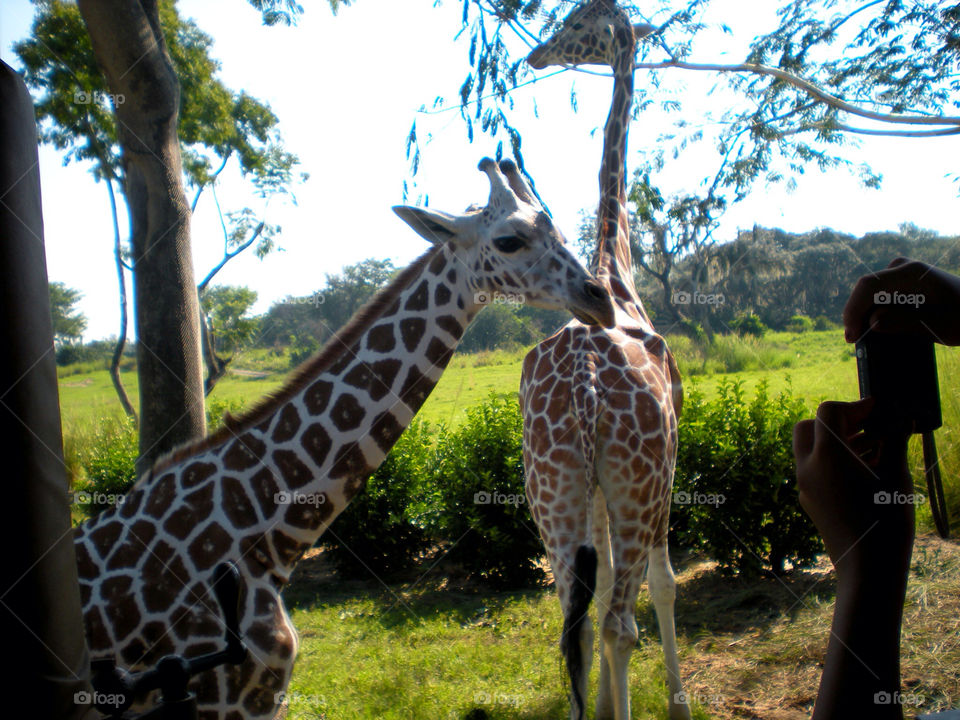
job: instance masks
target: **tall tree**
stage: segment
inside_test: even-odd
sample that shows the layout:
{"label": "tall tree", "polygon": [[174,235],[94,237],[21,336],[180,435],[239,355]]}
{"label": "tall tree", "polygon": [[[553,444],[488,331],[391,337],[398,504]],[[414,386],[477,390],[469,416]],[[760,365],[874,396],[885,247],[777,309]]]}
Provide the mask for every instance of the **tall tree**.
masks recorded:
{"label": "tall tree", "polygon": [[258,321],[250,315],[250,311],[257,299],[257,292],[245,286],[218,285],[210,287],[201,295],[201,304],[209,326],[215,331],[215,349],[219,352],[234,353],[252,339],[256,332]]}
{"label": "tall tree", "polygon": [[[189,216],[208,187],[215,196],[215,181],[233,157],[261,199],[289,192],[297,157],[285,151],[276,129],[277,119],[268,107],[245,94],[232,92],[215,77],[220,65],[208,55],[213,40],[193,24],[178,17],[173,0],[69,4],[58,0],[39,0],[31,38],[17,45],[28,83],[40,96],[36,102],[44,140],[65,151],[66,160],[90,160],[94,177],[105,181],[114,215],[114,254],[121,290],[121,335],[114,354],[114,382],[123,403],[125,396],[117,369],[125,338],[125,266],[133,271],[138,341],[138,362],[142,418],[140,471],[163,452],[203,432],[203,412],[200,314],[190,252]],[[223,216],[224,258],[200,284],[205,286],[226,261],[252,245],[260,256],[272,249],[277,228],[251,219],[253,211],[246,208]],[[254,2],[268,23],[291,22],[301,10],[294,2]],[[122,248],[113,187],[121,186],[130,216],[130,248]],[[187,202],[187,185],[194,196]]]}
{"label": "tall tree", "polygon": [[67,287],[63,282],[49,282],[50,308],[55,343],[59,345],[76,342],[80,340],[87,326],[87,319],[76,306],[82,297],[82,293],[76,289]]}

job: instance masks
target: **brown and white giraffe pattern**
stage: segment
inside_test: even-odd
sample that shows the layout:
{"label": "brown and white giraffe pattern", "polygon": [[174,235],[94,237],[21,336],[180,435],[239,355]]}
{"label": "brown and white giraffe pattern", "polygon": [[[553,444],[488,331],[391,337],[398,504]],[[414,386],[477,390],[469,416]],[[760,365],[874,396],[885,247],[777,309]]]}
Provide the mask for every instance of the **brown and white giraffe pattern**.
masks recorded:
{"label": "brown and white giraffe pattern", "polygon": [[[680,678],[674,623],[675,582],[667,551],[671,489],[677,449],[677,421],[682,400],[682,387],[677,367],[662,337],[655,333],[633,284],[625,183],[625,153],[632,101],[636,38],[650,32],[650,26],[634,26],[613,0],[592,0],[571,11],[556,34],[532,52],[528,62],[538,69],[549,65],[605,64],[614,70],[613,96],[605,130],[601,168],[597,250],[591,268],[610,291],[617,311],[615,328],[589,327],[575,320],[533,349],[524,361],[520,393],[524,424],[524,458],[527,474],[527,497],[548,553],[565,619],[571,613],[575,558],[581,545],[591,545],[599,551],[595,598],[599,612],[601,670],[595,717],[629,720],[628,658],[639,636],[634,615],[637,595],[646,567],[668,672],[670,718],[690,718]],[[581,626],[579,639],[583,661],[579,677],[572,677],[571,718],[586,718],[584,705],[593,650],[593,628],[589,620]]]}
{"label": "brown and white giraffe pattern", "polygon": [[78,528],[75,540],[88,642],[93,657],[115,657],[120,666],[135,670],[153,666],[162,656],[174,652],[190,657],[222,647],[223,626],[217,606],[207,589],[215,565],[234,560],[242,573],[241,629],[251,651],[245,663],[205,674],[194,681],[203,720],[235,720],[273,717],[290,678],[299,641],[279,595],[299,559],[361,488],[424,402],[443,371],[470,320],[481,309],[477,297],[497,292],[522,294],[529,303],[550,307],[565,307],[587,320],[613,323],[610,299],[564,247],[563,238],[531,197],[513,163],[480,163],[492,183],[488,206],[456,216],[425,209],[395,208],[400,216],[436,245],[404,271],[278,393],[207,439],[176,451],[137,483],[123,503]]}

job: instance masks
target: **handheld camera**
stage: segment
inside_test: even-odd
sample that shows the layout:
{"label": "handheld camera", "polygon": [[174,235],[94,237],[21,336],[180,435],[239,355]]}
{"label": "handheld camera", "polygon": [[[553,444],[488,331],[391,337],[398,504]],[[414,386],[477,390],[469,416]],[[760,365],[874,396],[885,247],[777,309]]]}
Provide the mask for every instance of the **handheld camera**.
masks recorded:
{"label": "handheld camera", "polygon": [[860,398],[873,397],[876,405],[864,429],[869,433],[881,436],[892,433],[924,434],[941,427],[942,421],[936,361],[933,341],[924,337],[879,333],[870,329],[856,344]]}
{"label": "handheld camera", "polygon": [[856,344],[857,366],[861,398],[873,397],[875,401],[874,409],[864,424],[865,433],[879,437],[894,434],[921,434],[927,486],[932,515],[939,534],[945,538],[949,536],[949,525],[933,431],[942,426],[942,419],[934,342],[927,337],[879,333],[871,329]]}

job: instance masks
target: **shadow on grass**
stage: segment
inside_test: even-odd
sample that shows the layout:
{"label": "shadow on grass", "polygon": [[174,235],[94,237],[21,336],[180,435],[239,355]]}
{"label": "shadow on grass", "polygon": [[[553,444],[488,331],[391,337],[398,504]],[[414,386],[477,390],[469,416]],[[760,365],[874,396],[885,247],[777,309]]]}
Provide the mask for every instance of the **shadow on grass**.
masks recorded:
{"label": "shadow on grass", "polygon": [[473,707],[461,711],[454,716],[460,720],[561,720],[569,716],[569,704],[566,697],[557,697],[552,699],[545,699],[537,703],[525,703],[523,707],[516,707],[509,704],[492,705],[488,707]]}
{"label": "shadow on grass", "polygon": [[[782,576],[766,575],[754,578],[730,577],[711,569],[700,572],[679,582],[675,612],[678,636],[694,638],[705,633],[740,633],[764,628],[784,617],[792,617],[813,605],[832,600],[836,591],[835,576],[821,569],[795,570]],[[645,601],[638,607],[637,624],[649,633],[656,633],[658,628],[653,605],[648,596],[644,596]]]}
{"label": "shadow on grass", "polygon": [[[365,580],[344,580],[337,577],[320,554],[302,560],[284,594],[289,609],[311,610],[361,600],[374,603],[376,616],[384,628],[401,627],[427,617],[444,615],[464,625],[482,626],[493,623],[507,604],[522,599],[532,599],[554,591],[552,586],[498,592],[482,584],[455,580],[439,567],[425,574],[414,570],[405,577],[384,581],[373,576]],[[679,582],[675,616],[678,636],[692,639],[705,633],[738,633],[765,628],[784,616],[791,617],[814,604],[831,601],[835,593],[835,577],[821,568],[796,570],[779,577],[768,575],[752,578],[726,576],[711,568],[682,574]],[[647,592],[641,596],[637,612],[638,625],[648,636],[658,633],[657,619]]]}
{"label": "shadow on grass", "polygon": [[524,598],[535,598],[548,591],[545,586],[502,591],[474,582],[458,580],[439,567],[425,573],[422,568],[398,577],[381,579],[371,574],[370,579],[348,580],[339,578],[331,569],[320,553],[301,561],[283,595],[287,608],[309,611],[357,600],[372,602],[380,624],[387,629],[404,626],[430,616],[445,615],[464,625],[482,626],[493,621],[508,603]]}

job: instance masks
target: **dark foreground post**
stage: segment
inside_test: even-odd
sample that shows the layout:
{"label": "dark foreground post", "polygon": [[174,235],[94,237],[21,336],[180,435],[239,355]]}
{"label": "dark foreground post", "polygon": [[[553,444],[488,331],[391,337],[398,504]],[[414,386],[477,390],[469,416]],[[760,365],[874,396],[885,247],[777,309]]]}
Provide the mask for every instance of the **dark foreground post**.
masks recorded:
{"label": "dark foreground post", "polygon": [[1,716],[58,720],[99,717],[90,704],[89,662],[83,631],[75,555],[73,547],[61,433],[55,361],[44,250],[36,124],[32,102],[22,79],[0,60],[0,446],[2,471],[0,513],[0,568],[0,633],[4,670],[4,691],[0,696]]}

